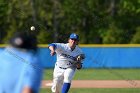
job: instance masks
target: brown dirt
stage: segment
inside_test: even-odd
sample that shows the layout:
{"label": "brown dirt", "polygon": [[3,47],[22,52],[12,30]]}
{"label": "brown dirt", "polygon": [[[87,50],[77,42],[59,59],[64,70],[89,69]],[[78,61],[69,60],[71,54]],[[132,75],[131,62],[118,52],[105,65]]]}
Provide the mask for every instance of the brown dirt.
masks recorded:
{"label": "brown dirt", "polygon": [[[74,80],[73,79],[71,88],[140,88],[140,80]],[[43,81],[42,82],[42,88],[50,88],[52,84],[52,81],[50,80],[45,80]]]}

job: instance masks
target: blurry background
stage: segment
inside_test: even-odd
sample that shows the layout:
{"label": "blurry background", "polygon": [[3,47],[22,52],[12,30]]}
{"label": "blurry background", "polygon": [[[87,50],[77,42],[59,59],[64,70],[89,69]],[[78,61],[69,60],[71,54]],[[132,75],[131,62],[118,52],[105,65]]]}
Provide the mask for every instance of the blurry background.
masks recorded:
{"label": "blurry background", "polygon": [[30,28],[33,24],[36,28],[36,31],[38,39],[41,44],[53,42],[67,42],[67,40],[69,33],[74,32],[75,32],[80,35],[80,43],[87,44],[119,44],[140,43],[140,36],[139,38],[140,32],[140,0],[0,0],[0,43],[5,43],[12,34],[17,31],[30,31]]}
{"label": "blurry background", "polygon": [[[88,80],[86,79],[93,80],[124,80],[129,83],[132,83],[127,80],[133,81],[132,87],[133,85],[138,83],[134,80],[140,80],[140,75],[137,73],[140,73],[140,56],[139,58],[140,52],[140,44],[139,46],[140,40],[140,0],[0,0],[0,44],[7,43],[8,39],[17,31],[26,31],[30,33],[30,28],[33,24],[36,28],[34,32],[37,36],[39,42],[40,46],[39,55],[43,64],[46,69],[45,70],[44,80],[52,80],[53,69],[55,61],[55,57],[50,57],[50,52],[47,48],[47,44],[54,42],[67,42],[70,33],[74,32],[80,35],[80,45],[82,49],[86,55],[86,58],[83,65],[84,69],[76,73],[74,79],[79,80]],[[111,93],[140,93],[140,88],[130,88],[122,89],[124,88],[119,89],[85,89],[86,91],[79,89],[74,89],[70,90],[70,93],[94,93]],[[50,89],[41,89],[41,93],[46,93],[46,92],[50,93]],[[0,45],[0,51],[3,50],[4,45]],[[138,44],[136,45],[128,45],[130,44]]]}

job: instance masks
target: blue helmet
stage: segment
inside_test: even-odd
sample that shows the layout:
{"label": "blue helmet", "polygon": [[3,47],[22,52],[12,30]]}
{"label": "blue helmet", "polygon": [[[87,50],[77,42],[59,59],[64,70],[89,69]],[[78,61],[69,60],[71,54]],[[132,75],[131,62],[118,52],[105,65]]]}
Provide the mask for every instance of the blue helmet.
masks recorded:
{"label": "blue helmet", "polygon": [[79,36],[77,34],[73,33],[72,33],[69,38],[72,39],[74,39],[79,40]]}

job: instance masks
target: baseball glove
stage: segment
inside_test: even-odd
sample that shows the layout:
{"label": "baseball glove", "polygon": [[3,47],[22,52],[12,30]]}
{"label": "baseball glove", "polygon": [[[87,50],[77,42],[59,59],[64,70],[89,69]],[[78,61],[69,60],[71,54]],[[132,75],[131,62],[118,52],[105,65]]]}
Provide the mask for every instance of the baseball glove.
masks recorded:
{"label": "baseball glove", "polygon": [[76,65],[76,67],[78,70],[82,68],[82,63],[81,62],[77,62]]}
{"label": "baseball glove", "polygon": [[77,63],[76,62],[76,67],[77,69],[81,69],[82,67],[82,63],[83,65],[82,60],[85,58],[84,55],[80,54],[82,55],[78,55],[76,59]]}

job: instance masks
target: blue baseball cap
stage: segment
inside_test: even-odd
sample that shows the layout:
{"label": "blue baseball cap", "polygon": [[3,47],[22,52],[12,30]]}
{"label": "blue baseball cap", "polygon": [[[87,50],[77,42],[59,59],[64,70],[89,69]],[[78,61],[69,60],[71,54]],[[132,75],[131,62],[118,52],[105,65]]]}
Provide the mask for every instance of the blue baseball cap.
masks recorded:
{"label": "blue baseball cap", "polygon": [[79,36],[77,34],[73,33],[72,33],[69,38],[72,39],[74,39],[79,40]]}

